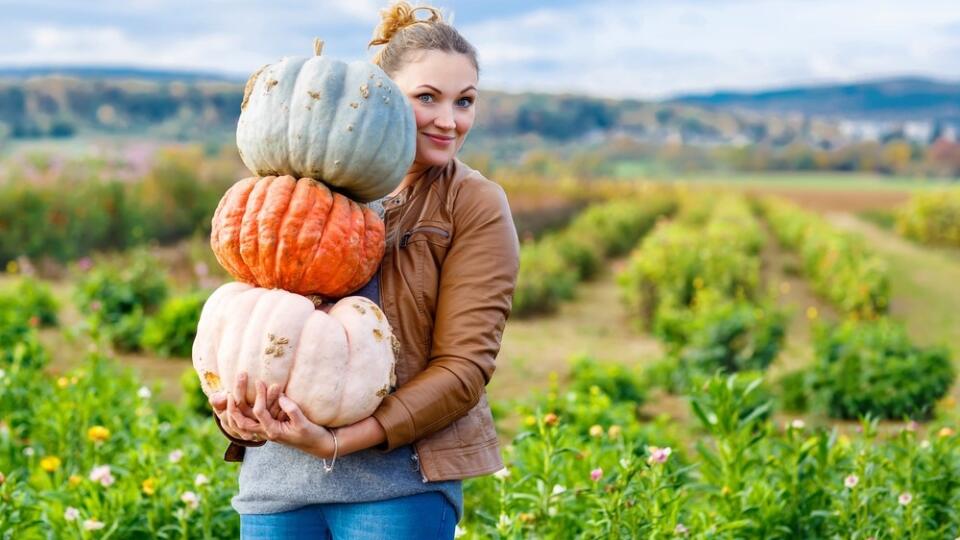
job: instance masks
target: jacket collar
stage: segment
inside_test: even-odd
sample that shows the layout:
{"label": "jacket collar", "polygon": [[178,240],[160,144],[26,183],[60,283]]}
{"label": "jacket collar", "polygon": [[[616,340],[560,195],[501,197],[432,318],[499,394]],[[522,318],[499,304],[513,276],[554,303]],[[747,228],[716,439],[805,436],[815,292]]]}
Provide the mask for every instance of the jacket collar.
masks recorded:
{"label": "jacket collar", "polygon": [[459,170],[463,170],[464,166],[458,159],[454,158],[444,165],[427,168],[419,177],[403,190],[395,196],[387,201],[384,206],[385,210],[401,207],[409,201],[413,200],[428,190],[430,186],[439,179],[444,178],[451,178],[455,176]]}

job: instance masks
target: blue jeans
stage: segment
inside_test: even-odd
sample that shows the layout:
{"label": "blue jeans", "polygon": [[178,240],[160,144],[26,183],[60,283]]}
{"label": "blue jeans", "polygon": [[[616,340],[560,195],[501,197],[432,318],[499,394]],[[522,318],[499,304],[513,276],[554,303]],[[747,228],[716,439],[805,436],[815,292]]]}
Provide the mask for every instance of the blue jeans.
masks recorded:
{"label": "blue jeans", "polygon": [[292,540],[296,539],[371,540],[389,539],[404,540],[453,539],[457,519],[455,510],[445,496],[438,492],[429,492],[372,502],[315,504],[286,512],[267,514],[241,514],[241,540]]}

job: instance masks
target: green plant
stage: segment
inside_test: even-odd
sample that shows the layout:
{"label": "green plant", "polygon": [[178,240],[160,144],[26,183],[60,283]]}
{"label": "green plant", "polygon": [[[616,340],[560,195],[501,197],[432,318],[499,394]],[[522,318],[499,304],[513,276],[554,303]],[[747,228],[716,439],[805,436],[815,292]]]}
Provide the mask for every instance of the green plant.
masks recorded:
{"label": "green plant", "polygon": [[922,348],[911,343],[902,325],[886,318],[870,321],[847,321],[836,327],[818,326],[815,339],[816,359],[814,370],[814,389],[822,405],[831,416],[842,418],[857,418],[864,415],[896,419],[929,417],[937,400],[945,395],[956,375],[946,348]]}
{"label": "green plant", "polygon": [[165,356],[190,357],[202,309],[208,294],[204,292],[197,292],[185,295],[169,298],[160,306],[156,314],[146,320],[141,339],[141,344],[143,348]]}

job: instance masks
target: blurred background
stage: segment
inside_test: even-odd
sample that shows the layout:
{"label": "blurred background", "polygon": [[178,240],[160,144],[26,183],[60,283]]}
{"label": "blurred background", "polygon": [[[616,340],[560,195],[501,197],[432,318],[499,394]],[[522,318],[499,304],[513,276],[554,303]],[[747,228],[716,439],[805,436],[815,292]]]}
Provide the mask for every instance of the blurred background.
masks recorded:
{"label": "blurred background", "polygon": [[[955,359],[960,319],[960,128],[960,4],[954,0],[815,0],[489,1],[436,1],[480,54],[481,86],[477,123],[459,157],[505,187],[523,244],[520,279],[490,395],[504,441],[522,429],[543,429],[542,412],[557,411],[597,456],[631,451],[613,439],[621,428],[684,447],[714,431],[687,409],[687,391],[726,391],[697,378],[713,372],[753,372],[776,407],[748,418],[834,427],[853,435],[861,413],[884,419],[881,429],[937,429],[957,459]],[[39,500],[60,488],[36,475],[21,455],[73,456],[71,448],[104,436],[72,433],[57,403],[71,403],[85,423],[119,432],[149,416],[133,395],[158,397],[173,408],[126,441],[163,449],[204,436],[209,477],[223,465],[208,459],[221,449],[189,360],[199,312],[210,291],[229,279],[209,249],[210,218],[226,188],[247,175],[233,143],[244,83],[252,71],[283,56],[310,54],[314,37],[325,39],[325,54],[344,60],[370,59],[367,47],[383,1],[109,0],[90,2],[0,0],[0,322],[0,473],[22,471]],[[467,527],[481,537],[534,528],[551,502],[530,510],[519,496],[499,522],[496,485],[473,483]],[[236,532],[230,512],[189,518],[166,511],[183,506],[173,490],[156,523],[179,522],[170,530]],[[131,482],[126,502],[96,516],[114,515],[121,532],[150,527],[127,523],[149,503],[145,470]],[[139,460],[119,443],[106,453],[69,457],[79,470],[106,459]],[[234,483],[225,473],[208,496],[225,510]],[[35,510],[63,525],[59,494]],[[729,480],[719,474],[692,492],[729,492]],[[904,462],[905,447],[877,447],[885,463]],[[572,511],[570,521],[554,520],[559,534],[587,526]],[[791,495],[768,519],[800,511]],[[784,527],[801,537],[831,536],[822,530]],[[596,466],[580,455],[557,471]],[[905,503],[869,514],[884,519]],[[134,368],[122,378],[104,365]],[[930,537],[954,537],[958,529],[941,529]],[[904,471],[890,473],[889,484],[900,486]]]}

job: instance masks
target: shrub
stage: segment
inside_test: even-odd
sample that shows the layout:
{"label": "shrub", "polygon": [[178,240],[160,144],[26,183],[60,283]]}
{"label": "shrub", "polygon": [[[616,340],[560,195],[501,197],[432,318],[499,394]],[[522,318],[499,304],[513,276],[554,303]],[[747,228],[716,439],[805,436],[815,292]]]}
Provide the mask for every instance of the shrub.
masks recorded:
{"label": "shrub", "polygon": [[955,374],[946,348],[920,348],[911,343],[902,325],[885,318],[872,321],[848,321],[835,328],[826,326],[818,327],[815,340],[816,358],[814,377],[814,389],[821,404],[831,416],[839,418],[855,418],[866,415],[895,419],[930,417],[937,400],[945,395],[954,380]]}
{"label": "shrub", "polygon": [[80,278],[76,291],[77,303],[89,329],[95,335],[101,335],[111,340],[115,345],[124,350],[135,350],[139,348],[146,315],[153,312],[167,296],[166,278],[157,262],[144,252],[135,252],[132,263],[122,268],[106,265],[99,266]]}
{"label": "shrub", "polygon": [[646,391],[645,384],[639,374],[630,368],[619,363],[609,362],[599,362],[589,357],[584,356],[573,359],[570,388],[574,391],[585,393],[589,392],[590,388],[596,386],[614,402],[627,402],[639,405],[644,402]]}
{"label": "shrub", "polygon": [[902,236],[927,244],[936,244],[952,246],[960,246],[960,190],[953,189],[933,192],[914,194],[906,205],[896,213],[896,229]]}
{"label": "shrub", "polygon": [[8,290],[0,292],[0,298],[6,309],[17,310],[24,321],[28,321],[35,317],[34,323],[39,326],[51,326],[57,324],[57,316],[58,306],[50,287],[33,278],[25,276],[17,281],[15,285]]}
{"label": "shrub", "polygon": [[164,356],[190,357],[202,308],[210,293],[193,293],[187,295],[170,298],[163,303],[155,315],[147,320],[143,332],[141,343],[144,349],[150,350]]}

